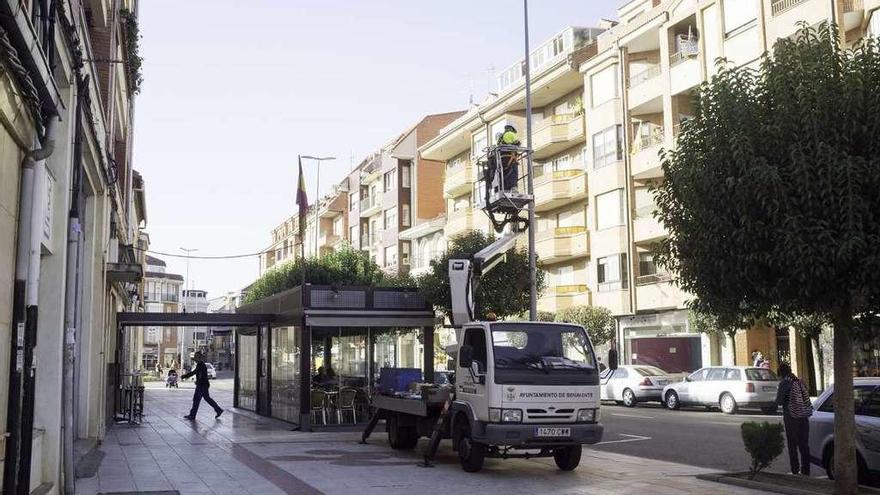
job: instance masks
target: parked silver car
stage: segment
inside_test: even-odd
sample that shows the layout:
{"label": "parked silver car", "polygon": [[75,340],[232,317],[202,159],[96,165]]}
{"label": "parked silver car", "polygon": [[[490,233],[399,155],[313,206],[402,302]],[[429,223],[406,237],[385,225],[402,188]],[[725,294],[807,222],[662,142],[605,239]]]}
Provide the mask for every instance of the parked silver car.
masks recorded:
{"label": "parked silver car", "polygon": [[633,407],[639,402],[653,401],[662,402],[662,395],[663,387],[672,382],[672,378],[664,371],[654,366],[636,365],[621,365],[614,371],[607,369],[600,374],[600,400],[613,401],[621,403],[628,407]]}
{"label": "parked silver car", "polygon": [[683,405],[701,405],[709,407],[719,407],[725,414],[735,414],[740,407],[750,407],[759,408],[766,414],[773,414],[778,410],[775,402],[779,381],[775,374],[769,369],[752,367],[728,366],[726,367],[706,367],[696,371],[682,381],[668,385],[663,390],[663,401],[669,409],[677,409]]}
{"label": "parked silver car", "polygon": [[[867,482],[870,475],[880,476],[880,378],[854,378],[855,417],[857,433],[856,437],[859,477],[860,482]],[[834,479],[833,443],[834,439],[834,419],[833,386],[829,388],[819,396],[814,405],[815,411],[810,420],[810,433],[809,440],[811,461],[825,469],[830,479]]]}

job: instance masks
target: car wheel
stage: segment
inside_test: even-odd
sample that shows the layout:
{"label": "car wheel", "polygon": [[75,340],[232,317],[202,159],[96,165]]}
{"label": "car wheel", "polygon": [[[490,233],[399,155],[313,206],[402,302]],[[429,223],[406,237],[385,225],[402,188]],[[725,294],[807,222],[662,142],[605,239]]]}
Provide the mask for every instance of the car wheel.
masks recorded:
{"label": "car wheel", "polygon": [[577,468],[581,459],[582,452],[582,448],[581,444],[557,448],[554,452],[554,459],[559,469],[565,471],[571,471]]}
{"label": "car wheel", "polygon": [[627,407],[635,407],[637,402],[634,392],[628,388],[623,391],[623,404]]}
{"label": "car wheel", "polygon": [[680,408],[680,403],[679,398],[677,392],[673,391],[669,391],[666,395],[665,400],[665,404],[668,409],[672,410],[676,410]]}
{"label": "car wheel", "polygon": [[[834,452],[833,444],[827,447],[824,459],[823,466],[829,479],[835,481]],[[871,482],[870,475],[864,460],[861,456],[857,454],[857,479],[859,484],[866,485]]]}
{"label": "car wheel", "polygon": [[472,473],[477,472],[481,470],[484,462],[486,451],[486,446],[480,443],[474,442],[471,436],[470,428],[468,422],[463,422],[460,426],[458,453],[459,460],[463,470]]}
{"label": "car wheel", "polygon": [[728,393],[724,393],[721,397],[719,402],[721,410],[724,414],[735,414],[737,411],[737,405],[736,401],[732,395]]}

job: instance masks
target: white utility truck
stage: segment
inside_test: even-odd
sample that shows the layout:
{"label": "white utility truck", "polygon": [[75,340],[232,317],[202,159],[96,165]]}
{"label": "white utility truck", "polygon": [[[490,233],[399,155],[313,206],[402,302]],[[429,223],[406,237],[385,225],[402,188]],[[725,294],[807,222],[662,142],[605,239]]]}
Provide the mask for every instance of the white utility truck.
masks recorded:
{"label": "white utility truck", "polygon": [[[484,178],[491,188],[483,206],[499,234],[507,223],[512,227],[496,241],[469,259],[453,259],[448,263],[453,312],[452,323],[456,330],[457,343],[449,353],[454,359],[454,384],[441,387],[423,386],[421,392],[403,396],[375,395],[372,402],[375,412],[363,436],[364,443],[380,419],[385,420],[391,446],[398,449],[414,448],[420,436],[431,437],[424,463],[429,465],[442,438],[450,438],[464,471],[479,472],[486,457],[509,458],[553,457],[560,470],[574,470],[580,462],[582,444],[596,444],[602,439],[603,428],[599,421],[599,368],[591,342],[582,326],[557,323],[525,321],[475,321],[474,291],[479,278],[505,259],[505,254],[515,247],[516,239],[529,223],[518,216],[533,198],[504,185],[500,167],[495,167],[494,174],[485,173]],[[529,153],[524,149],[498,146],[486,150],[490,157],[492,153]],[[498,221],[495,214],[505,217]]]}

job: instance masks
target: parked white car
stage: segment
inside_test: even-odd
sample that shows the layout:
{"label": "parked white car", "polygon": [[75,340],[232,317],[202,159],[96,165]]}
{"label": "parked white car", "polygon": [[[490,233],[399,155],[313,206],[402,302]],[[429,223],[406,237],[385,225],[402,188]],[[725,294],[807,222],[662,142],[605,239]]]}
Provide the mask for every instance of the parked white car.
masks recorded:
{"label": "parked white car", "polygon": [[664,371],[654,366],[638,365],[621,365],[614,371],[607,369],[600,374],[600,398],[604,401],[614,401],[623,404],[628,407],[635,407],[637,403],[651,401],[662,402],[662,392],[664,387],[672,382],[672,378]]}
{"label": "parked white car", "polygon": [[207,369],[207,372],[209,379],[216,379],[217,375],[216,371],[214,367],[211,363],[206,362],[205,364]]}
{"label": "parked white car", "polygon": [[[857,462],[860,482],[867,482],[870,475],[880,476],[880,378],[854,378],[854,396],[855,406]],[[824,468],[830,478],[834,480],[834,461],[833,457],[834,425],[833,387],[829,387],[819,397],[814,404],[815,411],[810,420],[810,434],[809,441],[811,462]]]}
{"label": "parked white car", "polygon": [[751,367],[729,366],[727,367],[706,367],[696,371],[682,381],[668,385],[663,390],[663,401],[669,409],[677,409],[684,405],[700,405],[710,407],[719,407],[725,414],[735,414],[740,407],[760,408],[765,414],[773,414],[778,410],[775,402],[779,381],[775,374],[770,369]]}

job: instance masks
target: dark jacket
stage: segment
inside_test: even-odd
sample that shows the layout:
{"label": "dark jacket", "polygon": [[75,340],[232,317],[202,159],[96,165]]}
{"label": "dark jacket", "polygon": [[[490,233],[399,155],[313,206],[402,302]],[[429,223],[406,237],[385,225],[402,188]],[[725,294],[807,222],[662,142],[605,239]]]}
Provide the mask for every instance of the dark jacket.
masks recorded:
{"label": "dark jacket", "polygon": [[206,365],[202,362],[198,362],[194,370],[181,376],[182,379],[186,379],[194,375],[197,377],[195,382],[197,387],[201,387],[208,388],[209,384],[208,374]]}
{"label": "dark jacket", "polygon": [[783,416],[790,416],[789,405],[789,400],[792,388],[799,379],[794,375],[793,374],[781,379],[778,387],[776,401],[777,405],[781,405],[783,409]]}

